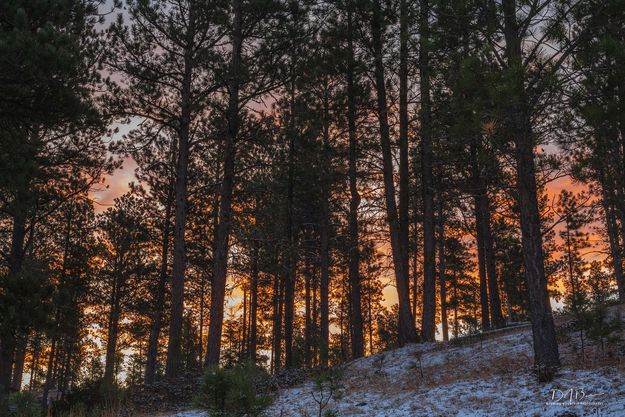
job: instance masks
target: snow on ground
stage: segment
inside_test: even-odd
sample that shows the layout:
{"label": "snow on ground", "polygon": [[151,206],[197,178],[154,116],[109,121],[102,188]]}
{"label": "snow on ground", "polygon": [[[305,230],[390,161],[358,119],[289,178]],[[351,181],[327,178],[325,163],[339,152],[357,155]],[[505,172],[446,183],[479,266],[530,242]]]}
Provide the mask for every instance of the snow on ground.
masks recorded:
{"label": "snow on ground", "polygon": [[[568,411],[580,415],[625,416],[625,379],[622,367],[607,367],[590,370],[565,365],[553,383],[539,384],[529,369],[532,363],[531,333],[527,330],[483,341],[474,341],[464,346],[437,344],[413,345],[354,361],[346,367],[342,382],[344,386],[337,398],[331,401],[326,408],[337,412],[339,416],[405,417],[423,416],[555,416]],[[283,391],[269,411],[268,416],[302,417],[318,415],[319,406],[313,398],[314,386],[310,383]],[[573,401],[561,397],[571,393],[572,389]],[[579,404],[573,404],[577,395]]]}
{"label": "snow on ground", "polygon": [[[594,360],[595,351],[591,350],[585,365],[579,364],[579,354],[572,351],[572,343],[561,343],[562,368],[552,383],[539,384],[530,370],[532,363],[531,333],[527,328],[494,338],[467,341],[462,345],[436,343],[412,345],[353,361],[345,366],[340,388],[324,409],[334,411],[336,416],[397,417],[443,416],[448,417],[493,417],[604,416],[625,417],[625,364],[623,359]],[[267,413],[267,417],[315,417],[319,415],[319,406],[314,397],[320,398],[312,381],[299,386],[282,390]],[[202,417],[197,413],[183,413],[176,417]]]}

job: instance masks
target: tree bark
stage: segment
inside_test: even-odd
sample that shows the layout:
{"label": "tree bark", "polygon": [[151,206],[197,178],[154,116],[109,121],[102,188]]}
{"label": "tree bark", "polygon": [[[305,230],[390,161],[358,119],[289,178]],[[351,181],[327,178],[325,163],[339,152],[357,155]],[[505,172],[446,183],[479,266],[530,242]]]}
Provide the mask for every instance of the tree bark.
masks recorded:
{"label": "tree bark", "polygon": [[516,0],[503,0],[504,23],[508,69],[514,89],[509,98],[509,121],[515,147],[515,156],[517,167],[517,182],[524,263],[529,295],[529,306],[532,325],[535,361],[536,365],[548,367],[560,366],[558,346],[545,275],[540,216],[538,205],[534,153],[534,140],[531,123],[530,111],[524,85],[524,73],[520,35],[516,14]]}
{"label": "tree bark", "polygon": [[[399,85],[399,149],[400,153],[399,168],[399,203],[398,207],[399,215],[399,221],[400,243],[402,255],[403,269],[407,275],[410,268],[409,263],[409,197],[410,193],[409,168],[409,155],[408,132],[409,127],[408,108],[408,51],[409,29],[409,8],[407,0],[400,0],[400,40]],[[409,287],[409,277],[406,281]]]}
{"label": "tree bark", "polygon": [[273,292],[274,297],[273,314],[273,346],[272,351],[273,357],[272,370],[276,373],[281,369],[281,358],[282,354],[281,350],[282,338],[282,309],[283,281],[279,277],[279,273],[274,273]]}
{"label": "tree bark", "polygon": [[[57,354],[57,346],[59,342],[59,326],[61,322],[62,314],[62,309],[60,304],[57,304],[55,313],[53,326],[51,334],[51,346],[47,364],[46,377],[42,390],[42,406],[47,408],[48,396],[51,386],[53,377],[53,370],[56,365],[55,362],[55,358]],[[63,249],[63,259],[58,289],[62,290],[65,286],[69,260],[69,248],[72,230],[73,217],[70,210],[67,218]],[[111,291],[115,292],[115,282]]]}
{"label": "tree bark", "polygon": [[164,222],[162,233],[160,272],[158,286],[153,308],[154,308],[147,350],[146,366],[144,380],[144,385],[152,385],[155,381],[158,353],[158,344],[163,323],[163,307],[165,300],[165,294],[168,274],[169,242],[170,238],[171,216],[173,195],[170,187],[166,203]]}
{"label": "tree bark", "polygon": [[105,367],[103,379],[105,385],[110,386],[115,385],[115,371],[117,347],[117,343],[119,328],[119,321],[121,313],[121,302],[122,280],[119,276],[120,272],[118,270],[114,275],[114,285],[111,293],[110,306],[108,321],[107,336],[105,360]]}
{"label": "tree bark", "polygon": [[305,286],[305,318],[304,341],[304,345],[305,367],[309,369],[312,367],[312,324],[311,309],[312,305],[311,294],[311,287],[312,275],[311,266],[307,256],[305,258],[304,272]]}
{"label": "tree bark", "polygon": [[438,240],[439,250],[439,275],[440,295],[441,313],[442,331],[443,341],[449,341],[449,334],[447,312],[447,298],[446,279],[445,248],[445,228],[443,203],[442,198],[439,202]]}
{"label": "tree bark", "polygon": [[403,259],[401,245],[400,229],[395,194],[394,174],[387,109],[387,99],[385,83],[385,74],[383,56],[383,26],[379,0],[374,0],[371,26],[375,69],[375,83],[377,94],[377,108],[380,132],[380,138],[383,160],[384,187],[386,204],[387,220],[389,227],[396,285],[398,294],[399,314],[398,336],[400,345],[417,341],[414,319],[410,307],[408,270],[404,269],[406,263]]}
{"label": "tree bark", "polygon": [[330,267],[329,238],[329,211],[328,202],[326,196],[322,196],[322,221],[320,233],[320,325],[320,366],[325,369],[328,365],[329,355],[329,271]]}
{"label": "tree bark", "polygon": [[435,245],[434,185],[433,174],[433,148],[431,126],[430,75],[429,52],[430,35],[429,20],[429,0],[422,0],[419,19],[420,25],[420,48],[419,59],[421,106],[420,112],[421,132],[421,152],[423,199],[423,229],[424,241],[423,245],[424,261],[423,305],[422,316],[422,340],[427,341],[435,341],[435,330],[436,308]]}
{"label": "tree bark", "polygon": [[193,68],[192,55],[193,51],[195,16],[193,6],[189,10],[189,23],[187,45],[184,58],[184,74],[181,89],[181,109],[178,131],[178,160],[176,172],[175,192],[175,205],[173,239],[172,289],[171,290],[171,314],[166,365],[165,374],[166,378],[173,378],[179,374],[182,363],[181,348],[184,308],[184,295],[186,260],[186,249],[185,238],[187,214],[187,188],[190,140],[190,134],[192,95],[191,87],[193,79]]}
{"label": "tree bark", "polygon": [[[297,141],[295,129],[295,81],[291,80],[289,90],[289,116],[287,121],[286,132],[289,141],[288,160],[288,174],[286,208],[286,237],[288,242],[286,256],[286,274],[284,298],[284,333],[285,355],[285,366],[287,369],[293,367],[293,326],[295,311],[295,291],[297,275],[297,234],[295,222],[294,200],[295,182],[295,170],[297,147]],[[322,196],[322,207],[325,203],[326,199]]]}
{"label": "tree bark", "polygon": [[251,285],[250,319],[249,351],[249,359],[254,363],[256,363],[257,357],[257,318],[258,296],[259,264],[258,266],[259,258],[259,253],[258,242],[254,240],[252,251]]}
{"label": "tree bark", "polygon": [[482,182],[480,176],[480,171],[476,139],[473,138],[470,151],[471,151],[473,186],[474,190],[473,194],[474,200],[474,214],[476,226],[476,242],[478,258],[478,266],[480,297],[480,313],[482,330],[486,330],[491,327],[489,310],[489,300],[487,278],[487,273],[485,253],[484,220],[481,195],[482,191]]}
{"label": "tree bark", "polygon": [[18,392],[21,390],[23,373],[28,340],[26,336],[23,336],[19,338],[15,352],[15,357],[13,367],[13,374],[11,384],[11,390]]}
{"label": "tree bark", "polygon": [[54,337],[51,344],[50,351],[48,355],[48,359],[47,364],[45,381],[42,390],[42,406],[47,408],[49,392],[52,385],[53,371],[55,366],[55,362],[57,341],[56,337]]}
{"label": "tree bark", "polygon": [[[490,321],[484,321],[484,303],[482,309],[482,313],[483,327],[491,327],[500,328],[505,326],[505,322],[502,311],[494,251],[494,246],[492,237],[490,201],[489,201],[486,178],[480,163],[482,148],[478,138],[474,136],[471,145],[471,154],[474,184],[475,190],[475,211],[478,245],[478,253],[481,241],[482,257],[480,261],[480,266],[484,271],[486,284],[488,291],[488,302],[486,310],[490,312]],[[482,286],[482,269],[480,272],[480,289]]]}
{"label": "tree bark", "polygon": [[619,301],[624,302],[625,300],[625,277],[623,271],[622,249],[613,208],[611,204],[610,194],[603,173],[601,174],[602,180],[601,188],[602,190],[602,204],[604,211],[606,226],[610,248],[610,257],[617,285],[619,297]]}
{"label": "tree bark", "polygon": [[221,347],[221,338],[223,323],[225,294],[231,223],[231,211],[235,177],[236,143],[238,138],[240,121],[239,106],[240,99],[239,94],[240,86],[241,59],[243,38],[242,29],[242,0],[234,0],[232,4],[233,10],[233,18],[231,67],[231,72],[228,83],[229,96],[227,114],[227,128],[224,170],[220,193],[219,223],[217,228],[214,255],[213,284],[211,292],[211,307],[206,361],[206,365],[217,365],[220,359]]}
{"label": "tree bark", "polygon": [[485,187],[480,194],[479,198],[480,208],[480,213],[482,217],[481,225],[482,229],[485,262],[487,277],[491,325],[497,328],[501,328],[505,326],[505,320],[502,311],[500,294],[499,289],[493,241],[492,236],[490,203]]}
{"label": "tree bark", "polygon": [[412,252],[413,256],[412,273],[412,279],[413,283],[412,288],[412,307],[413,317],[416,319],[419,309],[418,303],[419,275],[419,264],[418,266],[419,259],[418,240],[419,242],[418,229],[418,223],[417,216],[414,216],[414,237],[415,247]]}

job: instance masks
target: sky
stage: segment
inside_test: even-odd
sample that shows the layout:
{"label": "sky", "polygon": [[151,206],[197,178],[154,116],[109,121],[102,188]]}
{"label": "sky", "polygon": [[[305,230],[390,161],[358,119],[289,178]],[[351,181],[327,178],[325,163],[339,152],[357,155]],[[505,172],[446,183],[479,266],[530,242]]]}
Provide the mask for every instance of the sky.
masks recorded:
{"label": "sky", "polygon": [[[134,173],[137,166],[132,158],[128,157],[123,160],[123,167],[106,178],[104,187],[99,190],[92,193],[92,197],[95,203],[96,212],[101,212],[113,205],[114,199],[126,193],[129,189],[129,183],[136,180]],[[573,183],[570,177],[562,177],[550,183],[547,188],[547,191],[550,196],[558,195],[563,189],[579,192],[583,187],[582,185]],[[589,262],[596,259],[601,259],[605,256],[602,249],[605,243],[600,240],[594,231],[597,225],[590,225],[587,231],[591,234],[591,241],[595,242],[595,247],[588,249],[586,258]],[[385,300],[384,304],[389,306],[397,302],[396,290],[392,285],[393,281],[392,276],[383,277],[385,283],[388,283],[383,292]],[[128,125],[119,126],[118,138],[129,131],[133,126]],[[562,304],[553,300],[552,305],[555,309],[560,308]],[[555,230],[561,230],[561,226]],[[559,241],[559,235],[555,238]]]}

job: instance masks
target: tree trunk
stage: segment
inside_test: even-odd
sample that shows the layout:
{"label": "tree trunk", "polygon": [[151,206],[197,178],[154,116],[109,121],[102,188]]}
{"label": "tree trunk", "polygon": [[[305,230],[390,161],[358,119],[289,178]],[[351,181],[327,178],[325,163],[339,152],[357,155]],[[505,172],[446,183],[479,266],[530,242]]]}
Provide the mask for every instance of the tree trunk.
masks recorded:
{"label": "tree trunk", "polygon": [[423,199],[423,229],[424,241],[423,245],[424,261],[423,305],[422,318],[422,337],[424,341],[434,341],[436,329],[436,308],[435,245],[434,185],[433,174],[433,153],[432,146],[430,88],[429,47],[429,0],[422,0],[419,19],[420,25],[420,47],[419,60],[421,103],[420,115],[421,129],[422,175]]}
{"label": "tree trunk", "polygon": [[418,220],[415,218],[418,216],[413,216],[415,217],[414,228],[414,237],[415,247],[412,252],[413,254],[412,277],[413,282],[412,289],[412,307],[413,317],[416,319],[418,312],[418,303],[419,271],[418,264],[419,260],[418,239]]}
{"label": "tree trunk", "polygon": [[292,237],[288,255],[286,279],[284,283],[284,334],[285,356],[285,362],[284,364],[287,369],[293,367],[293,329],[295,313],[295,294],[297,271],[297,258],[295,246],[297,242],[294,235]]}
{"label": "tree trunk", "polygon": [[56,350],[57,342],[56,337],[53,337],[48,358],[46,372],[46,376],[44,384],[42,390],[42,406],[47,409],[49,392],[52,385],[53,372],[55,365],[54,361],[56,354]]}
{"label": "tree trunk", "polygon": [[621,302],[625,302],[625,277],[623,271],[622,249],[614,213],[608,189],[602,173],[602,180],[603,180],[601,185],[602,193],[602,203],[604,211],[607,232],[609,240],[611,261],[618,289],[619,299]]}
{"label": "tree trunk", "polygon": [[257,317],[258,295],[259,265],[258,267],[259,257],[258,241],[254,241],[252,251],[251,285],[250,319],[249,353],[249,357],[252,362],[256,364],[257,356]]}
{"label": "tree trunk", "polygon": [[[312,318],[313,334],[312,332],[313,341],[319,340],[319,324],[318,319],[319,315],[318,300],[318,290],[319,284],[316,272],[313,268],[312,287]],[[319,366],[319,347],[320,343],[313,343],[313,367],[318,368]]]}
{"label": "tree trunk", "polygon": [[248,308],[248,291],[244,281],[242,285],[243,289],[243,309],[241,321],[242,328],[241,341],[239,349],[239,361],[241,361],[246,357],[247,353],[246,349],[247,345],[247,330]]}
{"label": "tree trunk", "polygon": [[328,200],[322,195],[322,221],[320,233],[320,366],[325,369],[328,365],[329,351],[329,270],[330,266],[329,239],[329,213]]}
{"label": "tree trunk", "polygon": [[232,45],[231,72],[228,83],[229,99],[228,98],[226,147],[225,151],[224,170],[220,193],[219,223],[217,228],[214,255],[213,284],[211,292],[211,308],[206,361],[207,365],[215,365],[219,363],[221,348],[221,338],[223,323],[225,294],[231,223],[231,210],[235,176],[236,144],[238,138],[240,121],[239,108],[239,101],[242,43],[242,0],[235,0],[232,2],[233,14]]}
{"label": "tree trunk", "polygon": [[41,336],[37,333],[36,333],[31,344],[32,354],[31,358],[30,371],[30,377],[28,389],[32,390],[37,378],[36,375],[39,364],[39,360],[41,352]]}
{"label": "tree trunk", "polygon": [[[409,156],[408,133],[409,126],[408,109],[408,51],[409,29],[409,9],[407,0],[400,0],[400,46],[399,79],[399,149],[400,153],[399,170],[399,221],[400,243],[402,255],[403,269],[408,277],[409,265],[409,197],[410,193],[409,168]],[[406,279],[409,287],[409,278]]]}
{"label": "tree trunk", "polygon": [[[0,346],[0,401],[2,398],[3,394],[9,391],[11,383],[13,360],[15,349],[15,344],[14,335],[8,334],[3,334],[2,343]],[[1,407],[0,411],[2,411]]]}
{"label": "tree trunk", "polygon": [[165,300],[165,294],[168,274],[169,242],[171,223],[171,216],[173,195],[170,188],[166,202],[164,223],[162,233],[160,272],[158,286],[153,308],[154,308],[148,343],[144,384],[149,385],[153,384],[155,379],[158,355],[158,344],[162,328],[163,314],[163,308]]}
{"label": "tree trunk", "polygon": [[[185,238],[187,214],[187,187],[190,141],[190,132],[192,97],[191,87],[193,79],[193,65],[192,60],[193,38],[187,40],[187,48],[184,59],[184,74],[181,91],[181,109],[178,131],[178,161],[176,170],[175,195],[175,206],[173,238],[173,260],[172,269],[171,314],[165,375],[168,378],[173,378],[179,374],[182,363],[181,348],[184,308],[184,293],[186,262],[186,251]],[[194,34],[195,14],[192,6],[189,10],[189,23],[188,34]]]}
{"label": "tree trunk", "polygon": [[200,279],[201,280],[200,289],[200,298],[199,321],[199,326],[198,330],[199,334],[198,339],[198,354],[197,369],[201,372],[203,368],[204,348],[204,332],[205,322],[204,324],[205,316],[205,290],[206,282],[203,275]]}
{"label": "tree trunk", "polygon": [[312,305],[311,300],[311,266],[307,256],[305,258],[304,272],[305,286],[305,318],[304,343],[305,367],[309,369],[312,367],[312,353],[311,349],[312,343],[312,324],[311,309]]}
{"label": "tree trunk", "polygon": [[503,0],[506,48],[509,69],[515,90],[509,99],[509,120],[515,146],[515,155],[517,167],[517,182],[524,263],[529,295],[529,305],[533,334],[535,363],[540,366],[555,367],[560,365],[559,353],[544,268],[544,260],[540,216],[538,205],[534,153],[534,141],[531,123],[530,111],[524,85],[524,71],[522,59],[521,42],[516,15],[516,0]]}
{"label": "tree trunk", "polygon": [[[473,176],[475,191],[475,204],[476,232],[478,243],[478,253],[481,247],[482,253],[480,263],[480,293],[482,304],[482,315],[483,329],[492,326],[499,328],[506,326],[502,311],[498,282],[491,225],[491,212],[486,183],[486,178],[480,163],[481,146],[477,137],[473,137],[471,144],[471,153]],[[482,289],[482,284],[484,278],[488,294],[487,305],[482,299],[483,294]],[[490,312],[490,320],[484,321],[484,316],[485,310]]]}
{"label": "tree trunk", "polygon": [[474,213],[476,228],[476,242],[478,258],[478,272],[479,276],[481,324],[482,330],[486,330],[491,327],[489,311],[489,301],[487,277],[485,251],[484,224],[483,226],[484,218],[482,211],[481,200],[482,186],[480,176],[480,170],[479,166],[476,139],[474,138],[471,144],[471,150],[472,170],[474,193]]}
{"label": "tree trunk", "polygon": [[19,338],[15,352],[15,358],[13,366],[13,374],[11,384],[11,390],[18,392],[21,390],[23,373],[26,353],[27,345],[28,341],[26,335]]}
{"label": "tree trunk", "polygon": [[408,270],[403,268],[406,264],[403,258],[403,252],[401,246],[400,228],[396,203],[393,165],[387,109],[387,100],[385,82],[385,74],[383,56],[383,36],[382,19],[379,0],[373,0],[372,36],[375,66],[375,82],[377,94],[377,108],[380,131],[380,139],[383,158],[383,168],[386,209],[391,241],[391,246],[398,297],[399,307],[399,318],[398,335],[400,345],[417,341],[414,319],[410,307]]}
{"label": "tree trunk", "polygon": [[[46,377],[42,391],[42,406],[47,408],[49,390],[50,390],[53,378],[53,370],[56,365],[55,361],[57,346],[59,342],[59,326],[61,322],[62,314],[62,309],[59,302],[56,307],[53,326],[51,334],[51,344],[46,373]],[[72,227],[72,216],[70,211],[67,219],[63,250],[63,257],[60,280],[59,281],[59,290],[64,289],[66,281],[66,276],[68,268],[69,256],[69,249]],[[112,292],[115,292],[115,282],[114,280]]]}
{"label": "tree trunk", "polygon": [[121,280],[117,272],[114,277],[114,287],[111,296],[108,323],[104,374],[103,379],[105,385],[110,387],[115,384],[115,371],[117,347],[117,343],[119,328],[119,321],[121,312],[121,308],[120,304],[121,300]]}
{"label": "tree trunk", "polygon": [[273,314],[273,350],[272,348],[273,360],[272,368],[275,374],[280,370],[281,366],[282,317],[282,307],[283,285],[283,281],[279,277],[279,273],[274,273],[273,292],[274,297]]}
{"label": "tree trunk", "polygon": [[[284,333],[285,355],[285,367],[290,369],[293,365],[293,326],[295,311],[295,293],[297,274],[297,262],[296,258],[297,246],[294,205],[296,150],[297,143],[294,122],[295,124],[295,81],[291,80],[289,96],[289,117],[287,123],[287,135],[289,140],[288,161],[288,175],[286,209],[286,237],[288,242],[286,256],[286,274],[284,298]],[[322,197],[322,206],[326,200]]]}
{"label": "tree trunk", "polygon": [[440,198],[439,205],[438,237],[439,253],[439,275],[440,295],[441,313],[442,331],[443,341],[449,341],[449,334],[447,314],[447,297],[446,280],[445,249],[445,227],[443,203],[442,198]]}
{"label": "tree trunk", "polygon": [[[13,221],[10,252],[7,261],[9,274],[15,277],[21,272],[24,255],[24,243],[26,235],[26,211],[21,207],[23,199],[18,196],[16,198],[17,201]],[[11,384],[13,361],[15,351],[17,343],[16,336],[16,331],[11,323],[2,323],[3,331],[0,335],[0,396],[3,392],[8,392]]]}
{"label": "tree trunk", "polygon": [[475,195],[475,205],[476,237],[478,260],[479,285],[480,291],[480,313],[482,331],[490,328],[489,301],[486,266],[485,255],[483,230],[484,230],[482,223],[483,219],[480,212],[479,200],[479,196]]}
{"label": "tree trunk", "polygon": [[482,217],[481,227],[483,231],[482,233],[484,254],[487,277],[491,325],[497,328],[501,328],[505,326],[505,320],[502,311],[495,258],[494,245],[492,237],[491,220],[491,210],[487,192],[485,187],[480,194],[479,199],[480,208],[479,210]]}

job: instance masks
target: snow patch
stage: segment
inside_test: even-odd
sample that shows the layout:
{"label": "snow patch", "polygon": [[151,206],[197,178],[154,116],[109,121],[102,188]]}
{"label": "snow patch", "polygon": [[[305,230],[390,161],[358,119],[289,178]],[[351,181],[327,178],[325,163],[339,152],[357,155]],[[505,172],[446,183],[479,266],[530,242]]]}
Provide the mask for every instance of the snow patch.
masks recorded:
{"label": "snow patch", "polygon": [[[616,417],[625,416],[625,380],[623,362],[586,369],[575,362],[575,356],[568,345],[561,343],[561,354],[564,365],[552,383],[539,384],[530,370],[533,360],[531,332],[526,328],[486,340],[476,338],[462,344],[444,343],[413,344],[394,350],[355,360],[344,367],[342,387],[324,409],[334,411],[338,417],[392,417],[554,417],[564,415]],[[266,412],[266,417],[315,417],[319,415],[319,406],[312,396],[316,388],[311,381],[301,385],[280,391],[273,404]],[[207,417],[203,412],[191,411],[177,414],[171,417]]]}

